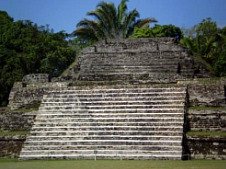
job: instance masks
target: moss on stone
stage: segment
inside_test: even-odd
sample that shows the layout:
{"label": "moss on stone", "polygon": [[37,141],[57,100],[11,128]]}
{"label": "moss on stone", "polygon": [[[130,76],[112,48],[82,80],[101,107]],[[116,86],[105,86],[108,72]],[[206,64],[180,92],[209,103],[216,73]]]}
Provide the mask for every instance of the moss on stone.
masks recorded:
{"label": "moss on stone", "polygon": [[19,136],[23,137],[21,136],[25,136],[30,132],[26,130],[20,131],[22,130],[18,131],[6,130],[0,130],[0,137],[8,137]]}
{"label": "moss on stone", "polygon": [[226,138],[226,132],[224,131],[190,131],[186,133],[187,136],[194,137],[206,138],[207,137],[214,138],[218,137],[216,138]]}
{"label": "moss on stone", "polygon": [[18,109],[11,111],[14,112],[19,112],[23,113],[37,111],[38,110],[41,103],[41,101],[36,101],[32,103]]}

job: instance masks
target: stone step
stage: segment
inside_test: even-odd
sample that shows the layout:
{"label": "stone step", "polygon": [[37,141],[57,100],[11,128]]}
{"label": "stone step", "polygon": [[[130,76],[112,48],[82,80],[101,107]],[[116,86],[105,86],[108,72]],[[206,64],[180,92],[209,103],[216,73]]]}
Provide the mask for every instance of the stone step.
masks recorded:
{"label": "stone step", "polygon": [[130,71],[135,73],[135,70],[137,70],[136,74],[137,73],[139,73],[143,71],[148,71],[165,70],[175,70],[177,69],[180,62],[181,61],[177,61],[171,62],[170,60],[163,62],[159,62],[156,60],[155,62],[153,59],[153,62],[144,62],[144,65],[140,66],[140,65],[135,63],[127,66],[124,66],[118,62],[114,63],[116,64],[108,65],[98,65],[98,63],[93,64],[89,67],[90,66],[83,66],[81,72],[88,72],[96,71],[98,72],[105,71],[106,73],[114,71],[118,72],[123,71],[128,72]]}
{"label": "stone step", "polygon": [[[131,73],[135,75],[139,75],[145,73],[155,73],[159,72],[164,73],[164,72],[169,73],[177,73],[177,72],[178,68],[175,65],[171,67],[173,68],[161,67],[163,68],[159,67],[158,68],[156,67],[148,69],[142,69],[144,70],[140,69],[141,70],[137,69],[119,69],[103,70],[92,69],[87,70],[87,73],[90,74],[97,74],[95,75],[104,74],[110,75],[125,74],[131,74]],[[84,73],[86,73],[85,70]]]}
{"label": "stone step", "polygon": [[[185,57],[182,57],[182,56],[187,54],[185,52],[180,50],[178,51],[169,51],[171,50],[163,51],[156,50],[152,51],[148,51],[152,48],[149,47],[145,49],[145,51],[140,50],[136,49],[124,50],[117,50],[113,52],[109,50],[107,49],[109,48],[105,48],[106,50],[105,52],[101,52],[89,53],[83,55],[83,57],[92,58],[90,59],[99,58],[102,60],[110,60],[107,58],[111,57],[111,58],[116,60],[121,58],[121,60],[128,61],[124,58],[129,56],[131,57],[134,57],[134,59],[140,59],[138,60],[144,59],[148,60],[153,59],[155,60],[162,59],[163,61],[168,58],[172,59],[173,58],[181,59]],[[131,64],[131,60],[129,63]],[[112,63],[114,63],[113,61]]]}
{"label": "stone step", "polygon": [[52,123],[50,124],[67,123],[74,123],[91,122],[107,123],[112,122],[110,123],[117,122],[126,122],[124,123],[133,122],[139,122],[154,123],[161,122],[166,123],[170,123],[179,122],[183,123],[183,117],[138,117],[130,118],[132,117],[126,118],[113,118],[109,117],[103,118],[97,118],[93,117],[89,119],[85,118],[69,118],[65,117],[61,118],[51,118],[47,119],[45,118],[41,118],[37,117],[36,119],[36,123],[34,124]]}
{"label": "stone step", "polygon": [[31,140],[24,143],[24,146],[30,145],[31,146],[47,146],[56,145],[60,146],[65,145],[147,145],[145,146],[153,145],[151,146],[158,145],[167,145],[178,146],[182,144],[182,141],[180,140],[121,140],[87,140],[79,139],[76,139],[72,140],[47,140]]}
{"label": "stone step", "polygon": [[20,159],[26,160],[37,159],[126,159],[143,159],[141,160],[148,159],[152,159],[154,160],[159,159],[157,160],[161,159],[165,160],[166,159],[177,160],[181,160],[181,154],[175,155],[165,155],[147,154],[137,154],[119,155],[100,154],[96,155],[95,154],[81,155],[73,154],[67,155],[65,156],[64,154],[50,155],[42,155],[36,154],[38,155],[22,155],[21,154]]}
{"label": "stone step", "polygon": [[178,141],[182,139],[182,135],[180,136],[162,136],[164,135],[158,136],[147,136],[135,135],[137,136],[131,135],[125,135],[121,136],[117,135],[84,135],[82,132],[81,135],[73,136],[30,136],[26,138],[26,141],[53,141],[62,140],[62,139],[66,142],[68,141],[80,139],[87,140],[151,140],[149,141],[158,140],[166,140],[170,139],[175,141],[178,140]]}
{"label": "stone step", "polygon": [[[128,135],[142,135],[147,136],[145,135],[152,136],[159,136],[163,135],[168,136],[180,136],[184,133],[183,132],[182,130],[174,131],[173,132],[169,130],[160,130],[156,131],[152,130],[153,131],[147,130],[143,131],[141,130],[131,129],[129,130],[109,130],[105,131],[101,130],[86,130],[82,131],[82,134],[85,135],[117,135],[115,136],[119,135],[119,136],[127,134]],[[30,136],[68,136],[66,135],[74,136],[81,135],[81,131],[72,131],[68,130],[62,131],[63,130],[45,131],[39,131],[33,130],[32,132],[31,130]]]}
{"label": "stone step", "polygon": [[[155,116],[157,116],[159,119],[160,121],[161,117],[174,117],[183,118],[184,116],[184,114],[182,113],[166,113],[160,114],[156,113],[151,115],[152,114],[140,114],[136,113],[120,114],[119,115],[115,114],[110,114],[108,115],[107,113],[103,114],[98,114],[100,113],[92,115],[76,115],[70,114],[72,115],[66,114],[67,115],[61,114],[54,115],[48,114],[39,115],[39,117],[37,117],[37,120],[46,120],[51,119],[55,120],[60,119],[64,117],[68,119],[72,118],[82,118],[81,121],[92,121],[92,118],[102,118],[104,119],[109,118],[113,118],[115,119],[120,118],[122,120],[126,120],[128,118],[148,118]],[[179,120],[176,121],[179,122]],[[70,120],[66,120],[68,121]],[[160,122],[162,122],[161,120]]]}
{"label": "stone step", "polygon": [[64,95],[53,97],[52,95],[47,97],[42,100],[43,103],[48,102],[79,102],[77,101],[84,102],[95,102],[116,101],[116,102],[119,101],[119,102],[122,101],[127,102],[136,101],[140,102],[141,101],[168,101],[173,100],[173,101],[178,99],[179,100],[184,100],[185,96],[184,93],[183,95],[169,96],[171,95],[163,96],[140,96],[136,97],[136,96],[119,97],[115,97],[114,96],[114,100],[112,99],[113,97],[107,96],[101,96],[97,97],[93,96],[89,97],[79,97],[75,95],[74,96],[68,95]]}
{"label": "stone step", "polygon": [[155,106],[146,108],[140,107],[136,107],[132,108],[128,107],[122,108],[113,108],[115,107],[107,108],[101,108],[101,106],[98,110],[97,108],[93,109],[86,107],[66,107],[58,108],[56,106],[56,110],[53,109],[54,107],[51,109],[51,107],[49,108],[44,107],[39,109],[39,114],[43,115],[47,113],[52,113],[52,115],[58,115],[62,113],[63,113],[66,115],[79,115],[79,113],[83,113],[80,115],[87,115],[91,113],[95,113],[97,115],[101,113],[114,113],[115,115],[119,115],[119,114],[124,112],[124,114],[133,113],[137,113],[144,114],[142,113],[148,114],[159,113],[183,113],[183,106],[167,106],[163,105],[165,106]]}
{"label": "stone step", "polygon": [[66,104],[69,105],[88,105],[135,105],[133,104],[140,105],[145,105],[162,104],[184,104],[184,102],[181,98],[181,100],[150,100],[152,101],[144,100],[120,100],[122,101],[117,100],[105,101],[106,100],[94,101],[84,101],[76,100],[76,99],[73,101],[55,101],[53,98],[53,102],[49,101],[42,102],[41,106],[61,106]]}
{"label": "stone step", "polygon": [[83,155],[92,155],[90,154],[97,155],[101,154],[110,155],[116,155],[116,156],[132,154],[150,154],[150,153],[158,155],[172,155],[181,154],[181,151],[168,151],[164,150],[160,151],[156,151],[140,150],[104,150],[35,150],[31,151],[22,151],[21,153],[22,157],[24,155],[55,155],[59,154],[68,155],[72,154]]}
{"label": "stone step", "polygon": [[33,125],[37,127],[43,127],[41,126],[47,127],[60,126],[58,127],[73,126],[85,126],[89,125],[94,126],[102,126],[100,125],[109,126],[116,126],[124,124],[124,125],[129,126],[156,126],[154,125],[160,126],[175,125],[173,126],[179,125],[183,125],[183,122],[180,121],[176,122],[153,122],[149,123],[145,122],[111,122],[104,122],[96,121],[86,120],[88,121],[72,122],[68,121],[67,123],[61,123],[57,121],[53,122],[37,122]]}
{"label": "stone step", "polygon": [[81,93],[68,93],[64,92],[66,93],[53,93],[47,98],[67,98],[72,97],[85,98],[89,97],[91,98],[108,97],[115,97],[121,99],[121,98],[130,97],[135,97],[139,99],[141,97],[155,97],[157,98],[163,96],[175,95],[180,96],[185,96],[185,93],[181,92],[177,92],[171,93],[173,92],[151,93],[118,93],[105,93],[107,94],[99,93]]}
{"label": "stone step", "polygon": [[171,93],[169,94],[176,93],[185,93],[184,89],[183,87],[175,89],[176,88],[139,88],[129,89],[131,88],[125,89],[118,88],[112,89],[112,88],[110,89],[104,88],[104,85],[103,88],[97,89],[88,89],[80,90],[75,88],[77,87],[71,87],[64,89],[63,89],[60,91],[56,90],[50,91],[47,93],[58,94],[79,94],[87,94],[91,95],[96,94],[125,94],[123,95],[132,94],[138,94],[142,95],[147,94],[160,94]]}
{"label": "stone step", "polygon": [[150,92],[154,92],[158,93],[163,92],[185,92],[185,87],[154,87],[144,86],[146,87],[138,86],[133,87],[127,86],[125,89],[125,86],[120,85],[116,85],[114,86],[97,86],[96,88],[88,87],[87,88],[85,87],[81,89],[79,86],[73,86],[65,88],[65,87],[60,90],[53,90],[48,92],[51,93],[63,93],[67,92],[76,93],[121,93],[135,93]]}
{"label": "stone step", "polygon": [[177,145],[171,146],[173,145],[159,145],[161,144],[147,145],[109,145],[96,144],[94,145],[64,145],[60,146],[56,145],[40,146],[34,145],[26,145],[26,147],[22,150],[26,151],[39,150],[140,150],[157,151],[170,151],[174,150],[178,151],[182,151],[182,147]]}
{"label": "stone step", "polygon": [[90,69],[90,71],[94,70],[95,71],[104,71],[108,72],[117,71],[131,71],[133,72],[138,71],[136,72],[145,71],[150,71],[160,69],[178,69],[178,60],[177,62],[173,61],[175,62],[166,62],[150,63],[147,65],[142,66],[136,65],[125,66],[119,65],[92,65]]}
{"label": "stone step", "polygon": [[49,91],[48,93],[54,94],[58,94],[62,95],[64,94],[77,95],[88,95],[86,96],[95,95],[108,95],[112,96],[123,95],[159,95],[164,94],[162,95],[169,94],[173,94],[171,93],[178,94],[184,94],[185,92],[183,88],[176,89],[172,88],[167,88],[163,89],[159,88],[153,89],[144,89],[146,88],[140,89],[120,89],[114,88],[116,89],[105,89],[103,86],[103,89],[88,89],[84,90],[76,89],[75,87],[71,87],[69,88],[63,89],[60,91]]}
{"label": "stone step", "polygon": [[90,73],[89,71],[85,72],[80,72],[78,79],[84,81],[111,81],[115,79],[117,79],[121,81],[145,81],[151,83],[168,83],[166,84],[173,83],[177,83],[179,79],[180,80],[185,79],[184,77],[179,74],[175,71],[173,72],[169,72],[168,70],[164,72],[159,71],[155,72],[145,72],[139,73],[133,74],[135,73],[123,74],[124,73],[118,74],[114,74],[100,73],[102,74]]}
{"label": "stone step", "polygon": [[64,113],[60,114],[59,112],[54,114],[53,113],[55,112],[46,112],[45,114],[43,113],[39,115],[35,118],[38,119],[56,119],[66,117],[69,119],[70,118],[89,118],[91,121],[93,117],[94,118],[108,118],[106,117],[113,118],[120,118],[122,119],[131,118],[135,117],[134,118],[144,117],[143,118],[147,117],[152,117],[154,116],[159,118],[164,117],[177,117],[181,118],[184,117],[184,113],[183,112],[177,113],[128,113],[114,113],[116,112],[110,113],[106,112],[102,113],[88,113],[84,114],[80,113],[80,114],[73,113],[73,112],[69,114],[70,113]]}
{"label": "stone step", "polygon": [[[165,73],[163,72],[170,73],[175,73],[176,75],[178,68],[172,66],[173,68],[154,68],[147,70],[149,69],[140,70],[136,69],[138,70],[133,70],[117,69],[113,69],[108,71],[104,70],[94,70],[96,69],[87,70],[87,74],[88,74],[92,75],[90,74],[101,75],[119,75],[121,74],[128,75],[126,74],[131,75],[129,74],[137,75],[141,75],[145,73],[159,73],[157,72]],[[86,73],[85,70],[84,73]]]}
{"label": "stone step", "polygon": [[[123,65],[118,62],[115,63],[111,65],[107,64],[106,63],[102,65],[98,65],[98,61],[97,63],[93,63],[90,67],[90,70],[94,70],[92,69],[99,70],[105,70],[105,71],[118,69],[121,70],[137,70],[148,69],[169,68],[177,68],[177,67],[180,62],[179,60],[174,61],[170,61],[170,59],[168,59],[164,61],[163,60],[159,60],[159,61],[155,59],[156,60],[152,60],[152,62],[144,62],[143,61],[144,65],[141,65],[136,63],[132,63],[129,65]],[[84,64],[83,68],[87,68]]]}
{"label": "stone step", "polygon": [[122,111],[122,110],[126,111],[130,111],[135,109],[138,111],[143,109],[150,110],[154,109],[155,110],[159,108],[162,109],[162,108],[166,109],[179,108],[183,108],[184,106],[184,104],[177,104],[159,105],[160,104],[152,105],[90,105],[86,106],[80,105],[82,106],[74,105],[69,105],[65,104],[64,106],[59,106],[55,105],[49,106],[42,106],[38,109],[41,111],[47,111],[51,110],[51,111],[55,110],[59,111],[64,110],[76,111],[85,110],[90,112],[94,112],[101,111],[99,112],[106,111],[118,111],[116,110]]}
{"label": "stone step", "polygon": [[111,130],[115,130],[116,133],[118,129],[119,130],[137,130],[141,131],[152,130],[156,131],[159,130],[164,130],[179,131],[183,130],[183,127],[181,126],[146,126],[128,126],[124,125],[120,126],[93,126],[87,125],[89,126],[64,126],[60,127],[56,126],[50,127],[39,127],[33,126],[31,132],[36,131],[55,131],[53,130],[62,131],[79,131],[83,132],[85,130],[92,130],[90,131],[101,130],[106,131]]}
{"label": "stone step", "polygon": [[[102,66],[103,65],[112,65],[123,66],[143,66],[155,63],[164,63],[169,61],[169,63],[177,63],[181,61],[184,61],[184,58],[179,55],[178,56],[172,55],[166,53],[166,55],[162,53],[163,54],[154,52],[148,54],[142,53],[122,53],[124,54],[117,53],[117,55],[116,55],[112,53],[106,54],[102,54],[86,55],[86,57],[89,57],[89,61],[90,60],[94,59],[96,61],[92,62],[93,64]],[[82,64],[81,66],[82,70],[84,67],[88,67],[90,65]],[[125,61],[125,57],[127,57],[130,56],[130,59],[126,60]],[[111,59],[111,63],[109,63],[109,56]],[[133,62],[130,61],[133,60]]]}
{"label": "stone step", "polygon": [[[173,61],[169,58],[166,60],[161,60],[163,59],[157,60],[158,59],[153,59],[152,62],[142,62],[145,64],[143,65],[135,63],[133,63],[126,65],[122,65],[122,63],[118,62],[116,62],[111,65],[106,63],[101,65],[98,65],[98,61],[97,63],[93,63],[90,67],[91,71],[93,69],[99,70],[102,69],[107,71],[110,70],[118,69],[123,70],[123,69],[127,70],[131,69],[133,70],[150,69],[154,68],[154,69],[167,67],[168,68],[172,67],[173,68],[177,68],[177,65],[181,62],[178,60],[173,60]],[[83,68],[87,68],[84,64]]]}

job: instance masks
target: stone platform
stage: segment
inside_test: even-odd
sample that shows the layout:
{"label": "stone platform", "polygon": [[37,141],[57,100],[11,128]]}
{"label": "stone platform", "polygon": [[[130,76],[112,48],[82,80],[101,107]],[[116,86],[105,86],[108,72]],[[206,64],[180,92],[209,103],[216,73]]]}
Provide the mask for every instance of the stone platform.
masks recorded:
{"label": "stone platform", "polygon": [[82,87],[69,87],[54,91],[50,91],[44,96],[33,126],[29,136],[27,138],[20,154],[20,159],[24,160],[29,159],[50,159],[54,158],[67,159],[181,159],[183,155],[182,145],[186,92],[186,88],[181,86],[174,85],[170,87],[133,85],[128,86],[112,85],[113,86]]}

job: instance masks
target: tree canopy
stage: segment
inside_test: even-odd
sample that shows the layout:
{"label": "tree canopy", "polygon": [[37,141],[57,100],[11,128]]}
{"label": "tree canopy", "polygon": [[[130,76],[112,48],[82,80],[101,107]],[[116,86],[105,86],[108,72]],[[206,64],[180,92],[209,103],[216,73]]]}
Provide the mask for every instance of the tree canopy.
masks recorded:
{"label": "tree canopy", "polygon": [[211,18],[207,18],[198,24],[194,26],[191,30],[187,31],[186,36],[181,40],[181,44],[188,48],[193,56],[196,62],[209,71],[212,75],[217,76],[225,76],[226,74],[226,27],[222,28],[218,28],[216,22],[212,21],[212,19]]}
{"label": "tree canopy", "polygon": [[75,57],[75,51],[68,47],[68,43],[65,39],[67,36],[67,34],[63,32],[54,33],[47,27],[42,26],[38,26],[30,21],[18,21],[14,22],[12,18],[4,11],[0,11],[0,105],[4,105],[7,104],[8,95],[12,86],[15,81],[20,81],[24,75],[31,73],[47,73],[53,76],[57,76],[73,62]]}
{"label": "tree canopy", "polygon": [[160,25],[156,24],[155,26],[150,28],[151,27],[146,27],[140,28],[136,27],[132,35],[133,38],[143,38],[160,37],[171,37],[173,38],[178,37],[176,38],[181,39],[183,36],[183,34],[180,28],[173,25]]}
{"label": "tree canopy", "polygon": [[156,22],[156,20],[152,18],[138,19],[140,17],[139,12],[135,9],[131,10],[133,11],[128,11],[127,4],[128,0],[121,0],[121,1],[117,8],[113,3],[104,2],[104,1],[100,2],[96,7],[96,9],[87,13],[87,15],[92,17],[95,19],[91,20],[87,19],[82,20],[77,24],[77,28],[74,32],[75,35],[82,39],[86,41],[91,41],[93,42],[101,40],[112,39],[120,39],[129,37],[133,32],[135,27],[142,27],[149,24],[151,22]]}

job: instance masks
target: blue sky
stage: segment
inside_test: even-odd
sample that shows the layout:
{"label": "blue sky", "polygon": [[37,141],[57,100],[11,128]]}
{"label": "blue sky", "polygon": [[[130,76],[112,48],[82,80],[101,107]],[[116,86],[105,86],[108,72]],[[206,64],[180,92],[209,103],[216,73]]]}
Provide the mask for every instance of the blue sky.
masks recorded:
{"label": "blue sky", "polygon": [[[76,28],[76,24],[82,19],[86,17],[86,12],[94,9],[100,0],[0,0],[0,10],[7,11],[10,16],[14,18],[14,20],[30,20],[35,23],[39,25],[45,25],[49,24],[49,27],[54,29],[55,32],[59,31],[64,30],[68,33],[70,33]],[[201,21],[205,18],[210,17],[217,22],[220,27],[226,26],[226,0],[129,0],[128,5],[129,10],[136,8],[140,12],[141,18],[150,17],[154,17],[159,21],[158,24],[173,24],[177,26],[185,28],[189,28],[193,26]],[[121,0],[105,0],[107,1],[114,2],[117,6]]]}

